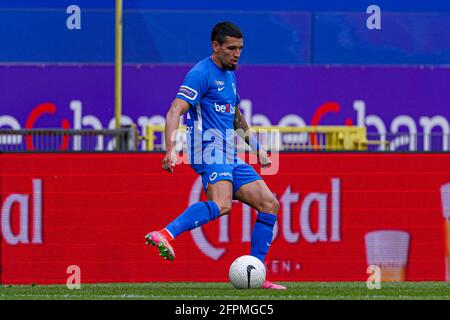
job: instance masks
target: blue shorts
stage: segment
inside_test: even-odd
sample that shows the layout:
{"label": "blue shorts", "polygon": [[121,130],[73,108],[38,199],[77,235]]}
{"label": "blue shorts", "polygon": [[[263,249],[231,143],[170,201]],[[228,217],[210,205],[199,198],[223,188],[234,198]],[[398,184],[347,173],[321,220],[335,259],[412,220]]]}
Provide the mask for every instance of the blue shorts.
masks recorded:
{"label": "blue shorts", "polygon": [[237,163],[233,164],[213,164],[205,166],[202,170],[196,171],[196,173],[201,175],[202,179],[202,182],[205,193],[209,184],[213,184],[219,181],[226,180],[231,181],[233,185],[233,195],[244,185],[257,180],[262,180],[262,179],[253,168],[253,167],[245,163]]}

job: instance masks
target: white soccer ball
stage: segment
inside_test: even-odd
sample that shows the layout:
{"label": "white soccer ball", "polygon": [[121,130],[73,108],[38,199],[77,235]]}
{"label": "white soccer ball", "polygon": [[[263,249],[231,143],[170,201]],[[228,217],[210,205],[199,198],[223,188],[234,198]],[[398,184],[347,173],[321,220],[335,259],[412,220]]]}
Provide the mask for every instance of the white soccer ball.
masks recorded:
{"label": "white soccer ball", "polygon": [[229,271],[229,279],[233,286],[238,289],[255,288],[262,288],[264,282],[266,277],[266,269],[264,264],[257,258],[253,256],[248,255],[244,255],[236,259],[231,265]]}

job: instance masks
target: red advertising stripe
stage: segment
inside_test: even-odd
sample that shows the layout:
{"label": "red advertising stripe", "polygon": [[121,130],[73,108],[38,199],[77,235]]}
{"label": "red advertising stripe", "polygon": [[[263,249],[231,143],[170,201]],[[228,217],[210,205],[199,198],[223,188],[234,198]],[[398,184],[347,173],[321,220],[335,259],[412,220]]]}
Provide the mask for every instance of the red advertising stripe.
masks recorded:
{"label": "red advertising stripe", "polygon": [[[162,260],[154,249],[145,245],[144,235],[148,232],[163,227],[193,202],[205,199],[199,179],[187,165],[177,166],[173,176],[161,170],[161,154],[1,154],[0,158],[1,226],[1,283],[66,283],[68,266],[76,265],[81,269],[81,282],[210,281],[227,281],[229,264],[238,256],[249,253],[251,228],[255,220],[255,211],[234,201],[231,214],[185,234],[175,240],[176,259],[172,262]],[[445,224],[441,187],[450,182],[450,154],[421,154],[306,153],[302,154],[280,154],[279,173],[263,177],[281,204],[275,239],[266,260],[269,279],[292,281],[365,281],[367,277],[368,257],[366,235],[373,231],[393,230],[406,232],[409,237],[408,245],[394,242],[379,254],[392,255],[393,250],[405,255],[404,279],[410,281],[445,280],[446,269]],[[377,242],[378,250],[384,244]]]}

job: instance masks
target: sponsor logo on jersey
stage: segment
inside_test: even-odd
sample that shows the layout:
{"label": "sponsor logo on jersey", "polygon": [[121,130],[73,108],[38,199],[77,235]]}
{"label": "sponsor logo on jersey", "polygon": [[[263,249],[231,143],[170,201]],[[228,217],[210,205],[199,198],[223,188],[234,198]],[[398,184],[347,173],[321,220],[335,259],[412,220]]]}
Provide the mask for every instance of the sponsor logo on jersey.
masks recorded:
{"label": "sponsor logo on jersey", "polygon": [[214,181],[217,177],[217,172],[213,172],[210,176],[210,178],[209,176],[210,181]]}
{"label": "sponsor logo on jersey", "polygon": [[209,176],[209,180],[212,181],[213,181],[218,177],[228,177],[232,178],[232,174],[228,172],[224,172],[216,173],[218,172],[214,172]]}
{"label": "sponsor logo on jersey", "polygon": [[225,113],[229,113],[234,114],[235,112],[235,107],[230,104],[222,105],[220,105],[216,103],[214,105],[217,112]]}
{"label": "sponsor logo on jersey", "polygon": [[187,86],[181,86],[179,89],[179,90],[178,94],[183,96],[191,100],[195,100],[195,99],[197,96],[197,91]]}

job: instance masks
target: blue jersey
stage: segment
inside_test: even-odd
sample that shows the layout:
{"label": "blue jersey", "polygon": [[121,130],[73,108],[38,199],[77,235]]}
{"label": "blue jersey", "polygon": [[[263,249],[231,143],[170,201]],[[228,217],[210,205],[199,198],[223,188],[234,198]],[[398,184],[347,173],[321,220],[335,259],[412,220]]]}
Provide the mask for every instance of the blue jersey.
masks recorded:
{"label": "blue jersey", "polygon": [[201,170],[205,165],[215,163],[225,164],[238,162],[236,153],[234,133],[234,122],[236,109],[240,102],[236,84],[236,78],[234,72],[219,68],[213,61],[210,56],[197,63],[187,74],[176,96],[189,103],[191,107],[188,111],[186,124],[187,132],[187,143],[190,162],[195,171]]}

